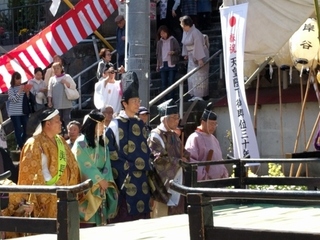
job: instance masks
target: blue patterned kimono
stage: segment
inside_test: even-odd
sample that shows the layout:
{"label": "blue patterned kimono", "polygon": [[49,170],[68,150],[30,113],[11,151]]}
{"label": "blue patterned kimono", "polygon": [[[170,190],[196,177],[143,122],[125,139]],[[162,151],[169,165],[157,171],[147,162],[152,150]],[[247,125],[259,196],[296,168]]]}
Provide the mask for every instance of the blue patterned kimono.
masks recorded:
{"label": "blue patterned kimono", "polygon": [[[147,178],[147,173],[150,169],[149,159],[150,155],[150,150],[147,144],[147,140],[148,134],[144,125],[143,121],[138,118],[128,118],[123,111],[119,116],[110,123],[109,127],[106,131],[106,143],[109,145],[111,164],[115,181],[120,191],[118,206],[125,201],[126,201],[128,211],[127,215],[131,215],[147,214],[151,212],[149,203],[150,199],[150,193]],[[119,209],[119,215],[120,214],[121,209]]]}

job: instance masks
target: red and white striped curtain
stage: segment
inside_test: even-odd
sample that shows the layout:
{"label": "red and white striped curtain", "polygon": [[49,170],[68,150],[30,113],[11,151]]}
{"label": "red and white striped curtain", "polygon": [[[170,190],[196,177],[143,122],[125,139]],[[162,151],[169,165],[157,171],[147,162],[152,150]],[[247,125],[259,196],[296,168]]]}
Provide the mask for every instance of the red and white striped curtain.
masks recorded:
{"label": "red and white striped curtain", "polygon": [[66,52],[97,29],[118,7],[120,0],[82,0],[73,8],[46,28],[30,39],[4,55],[0,57],[0,92],[6,92],[10,86],[11,74],[17,70],[22,76],[22,82],[25,82],[33,77],[34,68],[37,67],[45,68],[51,63],[54,55],[61,55]]}

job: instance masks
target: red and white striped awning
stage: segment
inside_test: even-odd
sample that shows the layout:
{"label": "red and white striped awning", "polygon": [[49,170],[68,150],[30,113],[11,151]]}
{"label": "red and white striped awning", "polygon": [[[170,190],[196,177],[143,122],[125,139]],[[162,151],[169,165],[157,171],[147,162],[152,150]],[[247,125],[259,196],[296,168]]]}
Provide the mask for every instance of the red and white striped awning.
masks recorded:
{"label": "red and white striped awning", "polygon": [[0,92],[6,92],[10,86],[11,74],[17,70],[22,76],[22,82],[25,82],[33,77],[34,68],[37,67],[45,68],[51,63],[54,55],[61,55],[66,52],[96,30],[118,7],[120,0],[82,0],[65,14],[54,22],[49,26],[27,41],[4,55],[0,57]]}

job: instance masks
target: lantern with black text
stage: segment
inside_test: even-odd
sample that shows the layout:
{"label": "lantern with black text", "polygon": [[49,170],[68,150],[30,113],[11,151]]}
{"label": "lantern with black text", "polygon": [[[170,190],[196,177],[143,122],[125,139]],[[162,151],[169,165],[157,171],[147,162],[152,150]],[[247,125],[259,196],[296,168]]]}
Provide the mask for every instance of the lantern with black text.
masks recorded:
{"label": "lantern with black text", "polygon": [[289,46],[291,57],[295,67],[300,71],[304,68],[309,68],[314,69],[317,65],[317,56],[319,48],[318,30],[318,26],[316,20],[312,18],[308,18],[304,24],[293,34],[289,41]]}

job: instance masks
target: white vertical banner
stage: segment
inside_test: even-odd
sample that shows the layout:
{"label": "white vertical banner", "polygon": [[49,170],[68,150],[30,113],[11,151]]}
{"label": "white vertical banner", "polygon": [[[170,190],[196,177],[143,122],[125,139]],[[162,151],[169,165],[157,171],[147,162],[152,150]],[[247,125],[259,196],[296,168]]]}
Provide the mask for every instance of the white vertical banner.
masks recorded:
{"label": "white vertical banner", "polygon": [[251,158],[259,158],[259,151],[255,134],[246,98],[244,80],[244,50],[245,42],[246,22],[248,6],[248,3],[220,8],[221,24],[223,44],[225,76],[228,104],[233,142],[233,155],[237,158],[242,158],[249,154]]}

